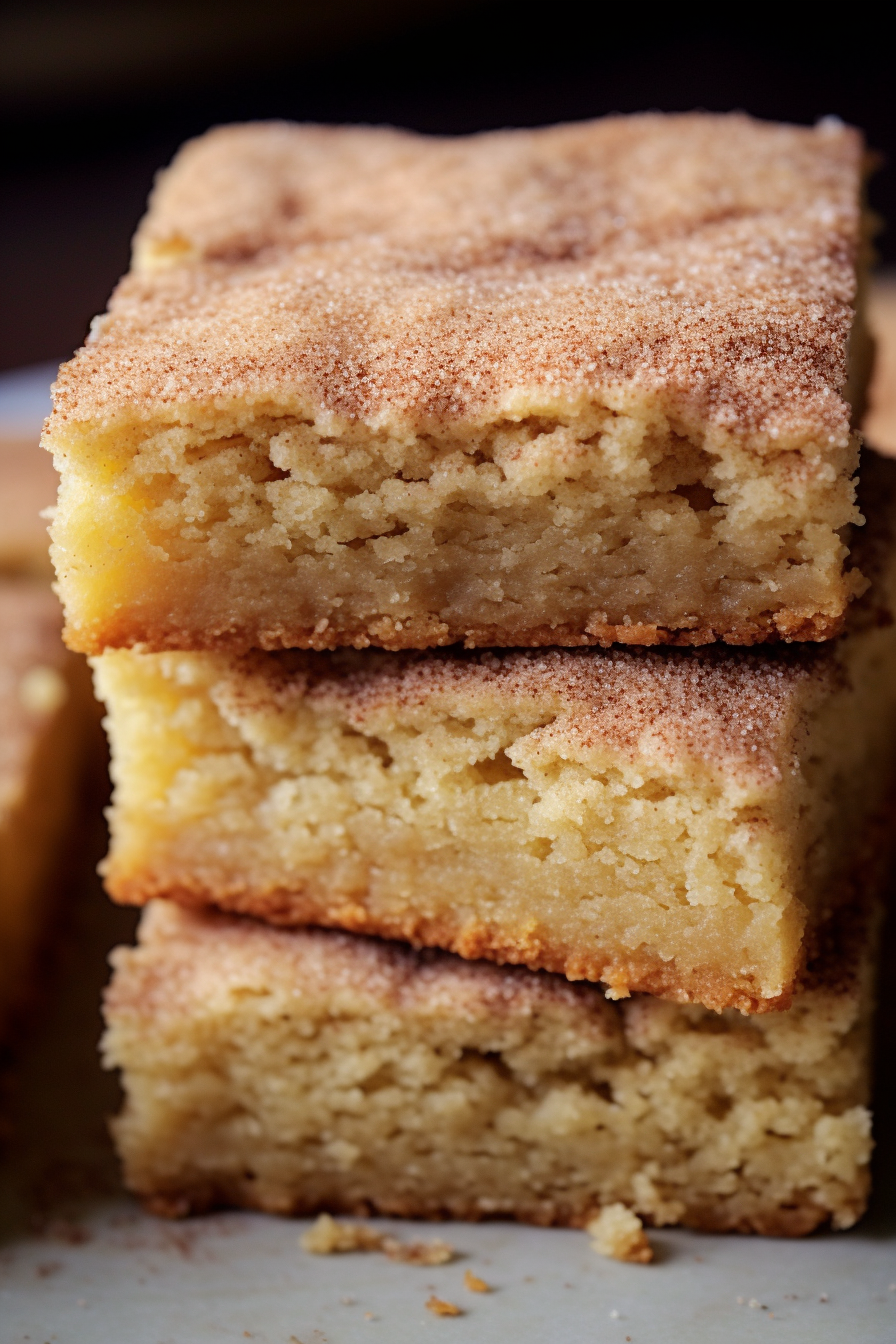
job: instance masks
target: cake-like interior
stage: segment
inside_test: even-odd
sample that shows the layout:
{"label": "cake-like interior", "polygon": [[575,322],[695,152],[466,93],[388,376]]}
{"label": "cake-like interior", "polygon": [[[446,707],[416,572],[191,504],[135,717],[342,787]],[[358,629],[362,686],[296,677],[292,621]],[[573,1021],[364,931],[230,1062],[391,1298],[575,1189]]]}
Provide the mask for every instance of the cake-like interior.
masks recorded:
{"label": "cake-like interior", "polygon": [[888,530],[895,465],[869,458],[867,479],[876,484],[876,523],[863,544],[879,580],[842,641],[763,652],[720,650],[284,653],[225,654],[108,652],[94,661],[98,693],[107,704],[115,786],[106,880],[113,897],[136,904],[157,896],[239,911],[284,924],[321,923],[605,982],[614,996],[636,990],[746,1011],[785,1007],[801,964],[807,918],[821,919],[861,857],[892,777],[896,728],[896,625],[877,615],[896,589],[896,554]]}
{"label": "cake-like interior", "polygon": [[0,1028],[24,988],[31,960],[47,915],[48,884],[59,861],[59,848],[74,804],[76,776],[85,737],[85,720],[90,691],[86,666],[66,650],[61,639],[61,613],[58,602],[45,583],[22,579],[0,581]]}
{"label": "cake-like interior", "polygon": [[279,930],[232,917],[186,911],[160,901],[143,915],[139,947],[117,949],[106,1004],[105,1062],[121,1069],[127,1103],[114,1128],[129,1185],[154,1211],[175,1216],[227,1203],[282,1213],[346,1210],[429,1217],[515,1217],[533,1222],[584,1224],[603,1206],[622,1201],[651,1223],[788,1235],[803,1234],[826,1222],[848,1228],[865,1208],[871,1142],[868,1097],[869,942],[858,916],[830,956],[822,955],[788,1012],[749,1018],[640,997],[612,1005],[594,988],[519,969],[503,969],[344,934]]}
{"label": "cake-like interior", "polygon": [[863,258],[860,137],[832,120],[810,129],[699,114],[625,118],[444,140],[384,129],[258,125],[220,129],[187,146],[161,180],[136,240],[134,264],[85,348],[61,372],[46,440],[62,476],[53,547],[71,646],[87,652],[138,645],[147,650],[474,646],[810,641],[836,634],[862,578],[846,565],[858,454],[848,403],[861,404],[869,354],[856,291]]}

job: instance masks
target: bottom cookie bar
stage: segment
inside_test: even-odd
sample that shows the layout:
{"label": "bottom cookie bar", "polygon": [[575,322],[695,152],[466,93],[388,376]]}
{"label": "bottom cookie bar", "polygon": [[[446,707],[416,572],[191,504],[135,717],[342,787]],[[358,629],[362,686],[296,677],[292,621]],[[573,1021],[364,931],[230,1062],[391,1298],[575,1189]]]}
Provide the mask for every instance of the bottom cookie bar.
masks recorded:
{"label": "bottom cookie bar", "polygon": [[601,1207],[621,1200],[652,1223],[797,1236],[825,1223],[848,1228],[865,1208],[871,1143],[868,1101],[873,920],[856,912],[815,957],[789,1011],[749,1018],[641,996],[613,1004],[591,985],[330,931],[274,929],[239,917],[193,912],[155,901],[144,915],[137,948],[118,948],[106,1001],[105,1063],[122,1070],[126,1104],[114,1127],[129,1186],[156,1212],[175,1216],[227,1203],[286,1214],[330,1210],[433,1217],[513,1217],[537,1223],[583,1224]]}

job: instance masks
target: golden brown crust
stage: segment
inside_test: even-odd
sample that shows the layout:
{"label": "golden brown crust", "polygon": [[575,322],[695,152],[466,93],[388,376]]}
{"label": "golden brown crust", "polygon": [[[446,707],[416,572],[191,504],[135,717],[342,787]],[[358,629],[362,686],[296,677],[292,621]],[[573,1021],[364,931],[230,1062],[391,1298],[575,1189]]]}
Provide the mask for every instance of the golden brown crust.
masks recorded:
{"label": "golden brown crust", "polygon": [[229,627],[177,628],[167,622],[156,624],[141,613],[137,621],[124,612],[111,613],[107,619],[86,629],[65,628],[66,644],[75,651],[95,656],[107,648],[136,647],[145,652],[206,651],[238,654],[255,648],[267,651],[298,649],[328,651],[342,648],[365,649],[372,646],[393,652],[461,645],[468,649],[503,647],[586,647],[637,646],[698,647],[717,642],[735,646],[753,646],[781,642],[824,642],[839,636],[846,626],[847,612],[837,616],[818,614],[810,616],[782,609],[765,618],[737,622],[725,627],[704,625],[682,629],[670,629],[651,624],[612,624],[594,621],[585,629],[567,624],[528,626],[454,626],[434,618],[409,617],[398,623],[390,617],[380,617],[364,625],[327,623],[327,628],[287,625],[258,630],[254,627],[242,630]]}
{"label": "golden brown crust", "polygon": [[302,127],[279,123],[218,129],[186,147],[160,183],[136,241],[136,271],[126,277],[87,346],[63,370],[56,388],[55,421],[115,420],[115,416],[250,400],[317,408],[368,421],[425,424],[488,418],[528,388],[560,401],[592,397],[598,389],[636,385],[657,396],[680,424],[718,429],[776,449],[848,436],[849,409],[843,397],[860,233],[861,137],[832,119],[810,128],[760,123],[742,115],[646,115],[442,140],[387,129]]}

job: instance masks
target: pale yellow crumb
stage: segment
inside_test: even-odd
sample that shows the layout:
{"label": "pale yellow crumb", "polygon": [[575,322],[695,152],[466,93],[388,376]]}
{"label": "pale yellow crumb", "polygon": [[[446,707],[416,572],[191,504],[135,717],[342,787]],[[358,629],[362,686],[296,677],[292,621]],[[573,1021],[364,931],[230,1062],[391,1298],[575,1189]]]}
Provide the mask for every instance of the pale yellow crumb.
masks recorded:
{"label": "pale yellow crumb", "polygon": [[464,1286],[468,1291],[478,1293],[487,1293],[492,1291],[491,1286],[478,1276],[468,1269],[464,1275]]}
{"label": "pale yellow crumb", "polygon": [[382,1238],[382,1234],[364,1225],[337,1222],[330,1214],[322,1213],[309,1230],[300,1236],[299,1243],[302,1249],[313,1254],[330,1254],[361,1250],[379,1250]]}
{"label": "pale yellow crumb", "polygon": [[438,1316],[458,1316],[464,1314],[462,1310],[457,1305],[432,1295],[427,1301],[425,1305],[427,1310]]}
{"label": "pale yellow crumb", "polygon": [[432,1266],[446,1263],[454,1257],[454,1249],[440,1238],[427,1242],[404,1243],[390,1234],[383,1233],[363,1224],[339,1222],[325,1213],[320,1215],[312,1227],[299,1238],[302,1250],[315,1254],[329,1254],[357,1251],[380,1251],[393,1260],[405,1263]]}
{"label": "pale yellow crumb", "polygon": [[602,1208],[599,1214],[587,1224],[586,1228],[594,1248],[599,1254],[622,1261],[633,1263],[649,1263],[653,1258],[653,1252],[639,1217],[622,1203],[613,1203]]}
{"label": "pale yellow crumb", "polygon": [[391,1236],[387,1235],[383,1237],[380,1249],[391,1259],[405,1263],[432,1266],[446,1263],[454,1258],[454,1247],[440,1239],[424,1242],[403,1243]]}

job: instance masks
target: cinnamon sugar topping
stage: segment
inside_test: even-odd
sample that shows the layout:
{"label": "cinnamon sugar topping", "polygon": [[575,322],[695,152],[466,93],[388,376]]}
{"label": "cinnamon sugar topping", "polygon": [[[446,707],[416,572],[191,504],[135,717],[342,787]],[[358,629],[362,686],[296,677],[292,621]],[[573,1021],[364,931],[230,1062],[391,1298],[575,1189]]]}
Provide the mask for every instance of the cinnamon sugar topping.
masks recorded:
{"label": "cinnamon sugar topping", "polygon": [[609,389],[635,387],[655,395],[688,433],[697,425],[746,437],[762,448],[845,440],[849,414],[843,395],[860,231],[861,140],[858,133],[828,120],[813,129],[761,123],[742,115],[650,115],[461,138],[429,138],[390,129],[309,127],[278,123],[221,128],[186,146],[158,186],[136,241],[135,262],[85,349],[62,371],[56,390],[56,416],[79,421],[113,418],[138,404],[146,417],[239,400],[389,424],[484,420],[537,393],[547,408],[579,403]]}

